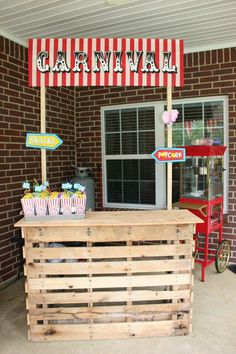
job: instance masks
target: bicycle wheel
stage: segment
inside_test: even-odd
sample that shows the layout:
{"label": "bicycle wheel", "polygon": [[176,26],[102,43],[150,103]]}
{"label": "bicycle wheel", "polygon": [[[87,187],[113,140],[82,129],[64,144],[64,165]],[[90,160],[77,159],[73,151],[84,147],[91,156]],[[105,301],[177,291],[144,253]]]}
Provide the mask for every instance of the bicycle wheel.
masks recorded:
{"label": "bicycle wheel", "polygon": [[227,267],[230,255],[230,246],[229,241],[225,240],[222,240],[219,244],[216,252],[215,259],[215,266],[216,270],[218,273],[222,273],[226,268]]}
{"label": "bicycle wheel", "polygon": [[199,246],[199,242],[198,235],[195,235],[193,241],[193,258],[196,259],[198,258],[199,250],[198,251]]}

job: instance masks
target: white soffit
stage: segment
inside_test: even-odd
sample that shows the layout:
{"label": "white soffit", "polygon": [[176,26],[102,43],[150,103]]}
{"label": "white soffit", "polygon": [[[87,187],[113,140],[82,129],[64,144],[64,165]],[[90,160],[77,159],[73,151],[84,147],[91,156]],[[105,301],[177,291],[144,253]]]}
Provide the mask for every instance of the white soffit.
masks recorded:
{"label": "white soffit", "polygon": [[93,37],[174,38],[184,39],[185,45],[185,52],[191,52],[236,46],[236,0],[107,0],[22,0],[0,0],[0,34],[19,43],[27,46],[27,39],[37,37],[46,38],[78,37]]}

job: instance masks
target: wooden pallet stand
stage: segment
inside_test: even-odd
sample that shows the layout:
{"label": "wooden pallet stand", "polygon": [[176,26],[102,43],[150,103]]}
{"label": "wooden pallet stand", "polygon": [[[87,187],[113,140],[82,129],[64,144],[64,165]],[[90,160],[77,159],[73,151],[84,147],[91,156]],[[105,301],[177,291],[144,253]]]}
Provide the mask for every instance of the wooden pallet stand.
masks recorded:
{"label": "wooden pallet stand", "polygon": [[[191,332],[192,314],[192,245],[194,226],[200,220],[188,211],[182,210],[169,211],[95,212],[88,213],[86,219],[76,220],[19,221],[15,226],[22,228],[22,235],[25,241],[24,251],[26,284],[26,302],[29,340],[34,341],[48,341],[81,340],[160,336],[186,335]],[[52,242],[61,243],[63,247],[49,247]]]}

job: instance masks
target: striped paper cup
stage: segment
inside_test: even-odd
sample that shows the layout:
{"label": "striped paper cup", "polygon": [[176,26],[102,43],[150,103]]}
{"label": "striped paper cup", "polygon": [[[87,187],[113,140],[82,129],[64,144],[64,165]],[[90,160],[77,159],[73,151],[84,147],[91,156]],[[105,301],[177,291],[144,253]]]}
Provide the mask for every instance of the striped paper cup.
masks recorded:
{"label": "striped paper cup", "polygon": [[31,199],[21,199],[21,203],[23,208],[24,214],[26,216],[34,216],[35,214],[35,209],[34,200],[33,198]]}
{"label": "striped paper cup", "polygon": [[60,199],[58,198],[54,198],[56,199],[48,199],[48,207],[49,215],[59,215],[60,205]]}
{"label": "striped paper cup", "polygon": [[72,213],[72,199],[70,198],[63,198],[62,196],[61,201],[61,210],[63,215],[71,215]]}
{"label": "striped paper cup", "polygon": [[47,214],[47,199],[45,199],[35,198],[35,205],[36,215],[38,215],[42,216]]}
{"label": "striped paper cup", "polygon": [[74,198],[73,201],[73,205],[75,210],[75,214],[83,214],[85,213],[86,201],[86,194],[84,197],[80,198]]}

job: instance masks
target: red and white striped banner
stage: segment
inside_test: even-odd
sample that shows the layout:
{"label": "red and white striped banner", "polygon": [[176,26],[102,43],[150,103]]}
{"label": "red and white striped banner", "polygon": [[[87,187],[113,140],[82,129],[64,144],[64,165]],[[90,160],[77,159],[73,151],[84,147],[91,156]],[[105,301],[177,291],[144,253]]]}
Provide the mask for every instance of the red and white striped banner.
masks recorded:
{"label": "red and white striped banner", "polygon": [[184,86],[184,49],[183,40],[169,39],[149,39],[105,38],[81,38],[73,39],[29,39],[29,86],[166,86]]}

